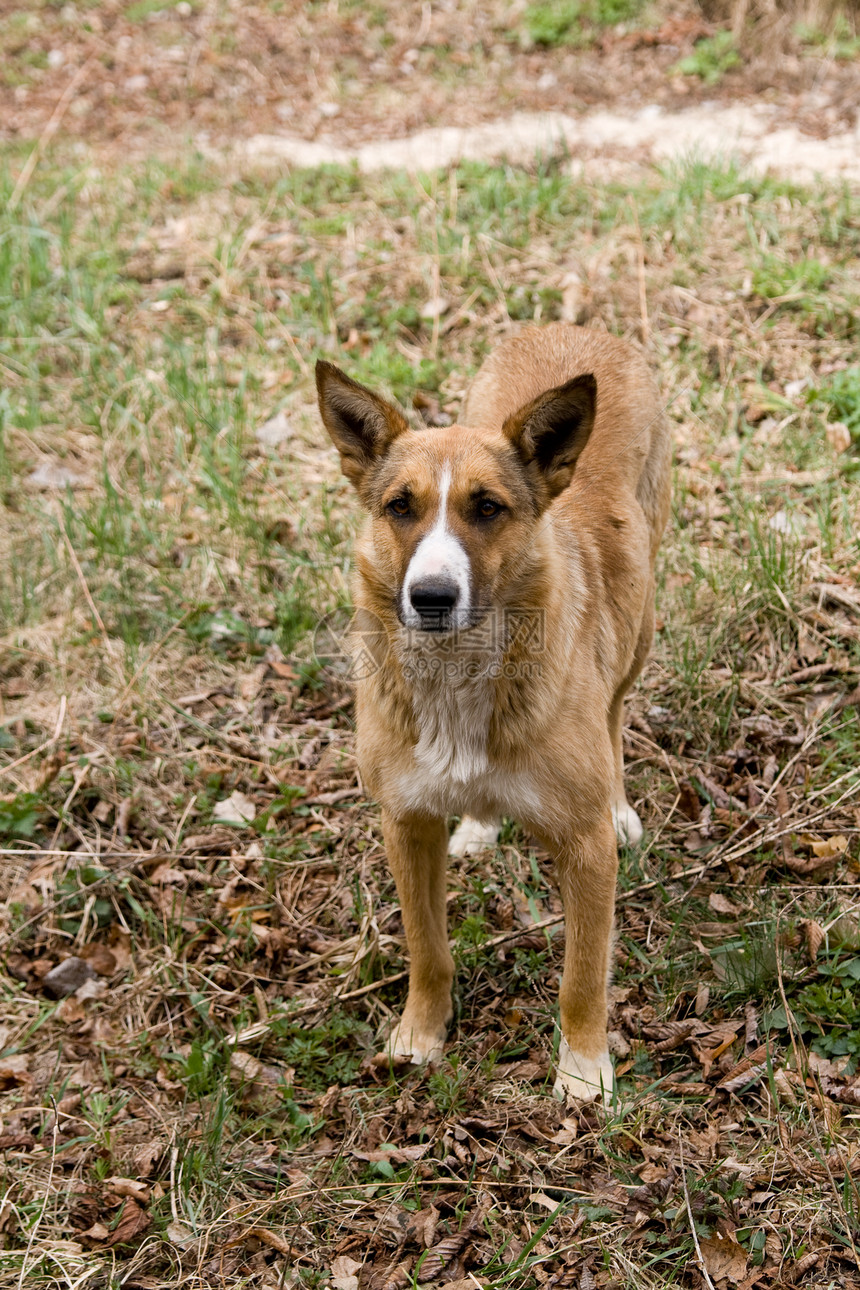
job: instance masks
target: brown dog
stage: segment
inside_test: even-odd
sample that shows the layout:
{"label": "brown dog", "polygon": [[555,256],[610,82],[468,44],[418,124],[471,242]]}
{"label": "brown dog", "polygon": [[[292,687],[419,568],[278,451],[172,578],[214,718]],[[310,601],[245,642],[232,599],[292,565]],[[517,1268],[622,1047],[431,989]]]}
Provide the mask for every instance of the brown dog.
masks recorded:
{"label": "brown dog", "polygon": [[412,430],[401,412],[324,361],[316,369],[321,416],[371,520],[357,549],[356,626],[377,661],[357,683],[358,758],[365,784],[381,804],[385,845],[399,893],[411,960],[408,999],[388,1050],[417,1062],[440,1058],[451,1013],[453,963],[447,941],[445,876],[449,815],[465,816],[449,846],[463,855],[494,839],[502,813],[516,817],[554,855],[566,920],[565,962],[560,994],[561,1036],[555,1092],[584,1100],[612,1096],[613,1070],[607,1047],[606,1018],[617,860],[616,838],[638,842],[642,824],[624,796],[622,755],[622,702],[647,657],[654,631],[654,559],[668,514],[670,447],[667,425],[645,362],[635,349],[607,334],[558,324],[522,330],[485,361],[468,394],[460,425]]}

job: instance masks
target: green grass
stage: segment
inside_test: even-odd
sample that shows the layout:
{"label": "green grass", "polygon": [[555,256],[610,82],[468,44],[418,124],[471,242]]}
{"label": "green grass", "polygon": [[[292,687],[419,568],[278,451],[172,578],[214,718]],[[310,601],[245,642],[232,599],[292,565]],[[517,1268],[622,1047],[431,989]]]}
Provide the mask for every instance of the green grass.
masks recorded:
{"label": "green grass", "polygon": [[594,30],[636,19],[643,7],[643,0],[537,0],[526,7],[523,21],[530,40],[535,44],[551,47],[589,43]]}
{"label": "green grass", "polygon": [[692,53],[678,62],[672,70],[675,74],[698,77],[708,85],[715,85],[721,80],[725,73],[741,65],[741,58],[732,32],[728,30],[720,30],[713,35],[697,41]]}
{"label": "green grass", "polygon": [[860,443],[860,367],[849,367],[835,373],[818,387],[811,392],[811,399],[827,408],[830,420],[842,422],[846,426],[855,445]]}
{"label": "green grass", "polygon": [[[836,1286],[856,1223],[856,1197],[840,1173],[835,1194],[816,1156],[854,1141],[851,1105],[815,1101],[805,1081],[806,1053],[855,1063],[857,710],[849,700],[860,666],[854,591],[860,558],[854,452],[834,453],[826,429],[839,420],[858,438],[854,265],[860,229],[852,197],[692,159],[636,186],[579,184],[551,159],[530,170],[468,163],[446,176],[363,176],[350,169],[228,174],[195,157],[183,164],[93,169],[72,160],[38,168],[19,208],[0,217],[0,843],[6,850],[0,911],[2,1051],[30,1064],[0,1090],[0,1118],[29,1144],[9,1149],[6,1170],[17,1199],[0,1254],[0,1286],[56,1285],[59,1265],[84,1284],[121,1274],[161,1288],[198,1273],[240,1285],[294,1270],[294,1285],[324,1287],[340,1248],[378,1274],[402,1258],[415,1285],[431,1255],[407,1223],[433,1204],[439,1244],[469,1230],[465,1271],[511,1288],[558,1275],[558,1285],[693,1286],[696,1255],[681,1177],[700,1240],[731,1227],[766,1289],[812,1248],[819,1285]],[[565,1116],[550,1097],[561,952],[560,909],[550,862],[511,820],[494,855],[452,865],[450,925],[458,971],[449,1058],[437,1071],[402,1071],[370,1061],[403,1000],[405,959],[397,900],[380,847],[378,814],[355,782],[352,698],[340,672],[312,649],[316,621],[347,606],[358,513],[318,423],[311,380],[313,359],[326,354],[362,381],[455,418],[468,378],[511,321],[560,316],[564,265],[580,256],[595,325],[638,339],[643,315],[629,250],[642,241],[650,341],[677,447],[673,518],[661,552],[655,656],[632,699],[627,749],[630,792],[648,827],[645,847],[622,854],[612,1019],[619,1047],[619,1105],[609,1118]],[[68,950],[114,955],[89,999],[48,1000],[38,976]],[[716,1086],[742,1055],[750,1007],[771,1065],[751,1089],[727,1094]],[[150,1226],[127,1245],[107,1241],[133,1211],[111,1179],[139,1181]],[[217,824],[217,804],[238,790],[253,801],[257,817],[244,828]],[[823,840],[843,834],[849,846],[819,878],[800,869]],[[256,429],[283,411],[290,437],[274,447],[258,442]],[[437,290],[450,303],[437,335],[420,308]],[[777,774],[786,796],[788,851],[770,785]],[[182,276],[153,277],[159,256],[181,260]],[[693,1021],[706,1028],[673,1047],[671,1026]],[[808,955],[807,923],[828,929],[817,956]],[[70,473],[38,488],[31,476],[44,464]],[[54,1145],[53,1100],[64,1108]]]}

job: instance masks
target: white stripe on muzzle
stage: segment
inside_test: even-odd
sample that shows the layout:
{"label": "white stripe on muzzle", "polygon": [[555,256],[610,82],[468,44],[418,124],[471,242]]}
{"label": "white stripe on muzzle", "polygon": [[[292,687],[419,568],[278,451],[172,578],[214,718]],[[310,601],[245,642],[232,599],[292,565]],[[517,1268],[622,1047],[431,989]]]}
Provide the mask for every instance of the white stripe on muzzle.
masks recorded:
{"label": "white stripe on muzzle", "polygon": [[451,481],[451,465],[446,465],[441,472],[438,483],[440,500],[438,513],[432,528],[421,541],[416,549],[408,566],[401,593],[401,606],[404,624],[408,627],[421,630],[422,617],[412,605],[411,596],[414,589],[425,581],[442,580],[451,582],[457,588],[457,602],[450,614],[451,628],[462,628],[469,625],[471,610],[470,581],[470,565],[468,555],[460,542],[447,526],[447,504]]}

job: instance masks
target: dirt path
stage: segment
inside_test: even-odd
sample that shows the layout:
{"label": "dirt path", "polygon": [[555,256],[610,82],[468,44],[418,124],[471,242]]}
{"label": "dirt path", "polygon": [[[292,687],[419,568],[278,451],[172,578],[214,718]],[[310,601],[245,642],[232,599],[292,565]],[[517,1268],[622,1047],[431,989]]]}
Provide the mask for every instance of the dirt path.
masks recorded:
{"label": "dirt path", "polygon": [[628,166],[690,153],[733,152],[758,169],[773,169],[804,181],[816,173],[857,182],[860,172],[860,56],[849,40],[840,47],[831,33],[798,34],[788,12],[748,24],[734,57],[712,78],[684,72],[685,59],[725,30],[727,7],[688,0],[656,0],[634,21],[573,29],[542,40],[534,22],[541,5],[487,0],[426,3],[381,0],[373,6],[338,0],[311,6],[296,0],[208,0],[204,3],[104,0],[81,17],[74,5],[40,7],[13,2],[0,11],[0,142],[74,141],[102,161],[169,153],[192,146],[208,153],[306,165],[356,161],[360,168],[447,166],[461,157],[532,162],[536,152],[566,150],[599,178]]}
{"label": "dirt path", "polygon": [[430,170],[445,167],[462,159],[530,162],[538,153],[553,154],[565,148],[575,163],[602,175],[634,162],[672,160],[695,152],[703,156],[734,155],[757,171],[771,171],[804,181],[819,175],[860,184],[860,126],[822,139],[810,138],[793,125],[777,124],[775,108],[761,104],[723,107],[705,105],[680,111],[667,111],[654,104],[633,113],[599,110],[577,118],[558,112],[518,113],[492,122],[460,129],[449,126],[426,129],[402,138],[377,140],[351,147],[284,134],[259,133],[236,145],[236,152],[244,158],[303,166],[356,163],[362,171],[395,168]]}

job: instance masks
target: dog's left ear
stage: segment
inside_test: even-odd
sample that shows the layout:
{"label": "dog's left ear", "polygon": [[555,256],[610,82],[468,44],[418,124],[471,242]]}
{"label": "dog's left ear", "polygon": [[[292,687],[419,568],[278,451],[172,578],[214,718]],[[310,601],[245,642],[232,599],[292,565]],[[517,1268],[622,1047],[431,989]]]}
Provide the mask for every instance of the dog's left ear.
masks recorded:
{"label": "dog's left ear", "polygon": [[324,424],[340,455],[343,472],[359,492],[369,468],[384,456],[394,439],[410,427],[399,410],[371,391],[350,378],[333,364],[319,360],[315,369],[319,406]]}
{"label": "dog's left ear", "polygon": [[594,424],[597,386],[593,374],[584,374],[543,393],[505,421],[501,429],[517,450],[534,482],[549,494],[547,501],[555,497],[570,483],[577,459],[585,446]]}

